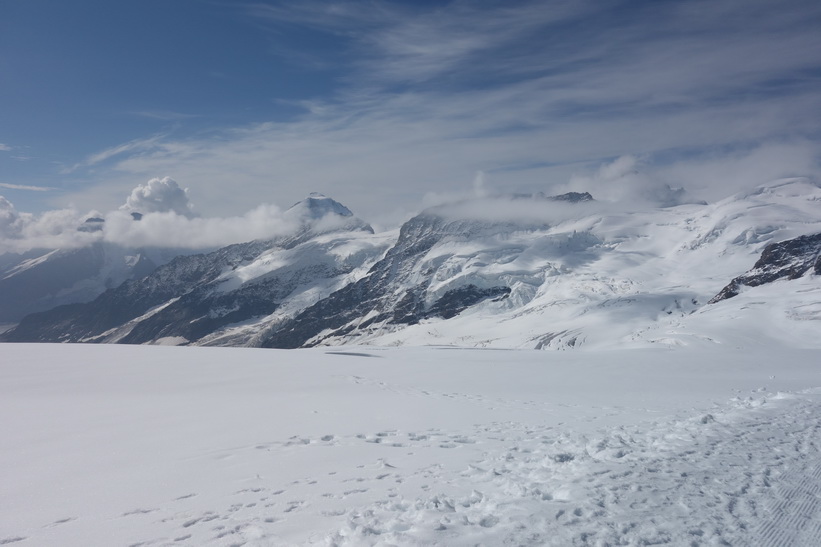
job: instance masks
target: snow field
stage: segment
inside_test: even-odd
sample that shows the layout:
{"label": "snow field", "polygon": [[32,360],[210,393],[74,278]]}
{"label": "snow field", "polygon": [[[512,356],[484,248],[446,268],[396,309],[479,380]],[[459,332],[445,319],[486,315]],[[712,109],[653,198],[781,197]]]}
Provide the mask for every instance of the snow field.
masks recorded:
{"label": "snow field", "polygon": [[[819,426],[813,414],[818,414],[821,391],[797,396],[787,404],[761,398],[733,402],[705,416],[660,424],[647,431],[637,427],[618,427],[592,437],[561,434],[552,427],[540,428],[509,424],[483,429],[499,442],[492,454],[445,483],[474,486],[472,492],[458,496],[437,495],[407,503],[385,500],[350,514],[347,525],[328,543],[334,545],[388,544],[461,545],[817,545],[821,542],[820,463],[818,457]],[[383,534],[388,539],[375,541],[372,536]]]}
{"label": "snow field", "polygon": [[818,351],[771,346],[742,351],[729,347],[562,352],[466,350],[443,347],[389,349],[366,347],[291,351],[130,346],[0,345],[0,544],[21,545],[543,545],[816,545],[821,543],[821,462],[819,426],[821,387]]}
{"label": "snow field", "polygon": [[[406,286],[429,281],[424,298],[431,304],[447,290],[470,283],[480,287],[506,286],[512,288],[509,298],[484,300],[450,319],[424,319],[413,325],[371,324],[368,328],[334,337],[319,336],[313,340],[328,345],[363,344],[386,346],[449,344],[467,347],[570,349],[574,348],[611,349],[656,345],[679,346],[720,343],[743,344],[745,339],[772,338],[774,343],[805,347],[817,339],[815,323],[821,304],[816,276],[757,288],[747,298],[748,307],[732,300],[706,305],[733,278],[751,268],[767,244],[821,230],[818,208],[821,189],[805,179],[783,179],[710,205],[690,204],[644,212],[612,212],[564,220],[543,228],[462,238],[444,238],[412,265],[414,274]],[[726,319],[740,319],[748,325],[739,329]]]}

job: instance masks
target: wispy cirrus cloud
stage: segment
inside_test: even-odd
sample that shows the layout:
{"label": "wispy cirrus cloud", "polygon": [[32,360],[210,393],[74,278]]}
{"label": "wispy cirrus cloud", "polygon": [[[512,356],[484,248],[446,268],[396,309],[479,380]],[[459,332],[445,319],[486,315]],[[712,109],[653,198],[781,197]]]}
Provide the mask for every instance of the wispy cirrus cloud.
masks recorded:
{"label": "wispy cirrus cloud", "polygon": [[[168,173],[192,188],[202,212],[249,210],[262,195],[287,205],[313,189],[337,196],[358,212],[378,223],[403,216],[397,212],[413,210],[426,194],[470,187],[476,172],[484,172],[488,187],[536,192],[594,175],[599,165],[625,155],[642,157],[642,169],[713,199],[777,176],[818,173],[819,125],[813,113],[821,110],[821,34],[821,4],[809,1],[722,0],[679,2],[590,1],[445,3],[434,7],[384,2],[310,2],[258,3],[241,8],[255,21],[272,29],[271,40],[283,39],[288,30],[310,29],[334,42],[333,62],[346,70],[333,94],[304,101],[305,112],[295,119],[265,122],[186,137],[157,136],[127,143],[90,156],[83,166],[103,167],[106,187],[129,188],[149,178]],[[721,178],[705,176],[707,167],[740,174]],[[79,201],[101,191],[101,186],[71,197]]]}
{"label": "wispy cirrus cloud", "polygon": [[55,188],[42,186],[24,185],[5,183],[0,182],[0,188],[4,188],[8,189],[29,191],[40,192],[46,192],[55,190]]}
{"label": "wispy cirrus cloud", "polygon": [[83,161],[63,170],[63,174],[67,174],[84,167],[89,167],[103,162],[119,155],[149,150],[160,142],[164,135],[155,135],[148,138],[135,139],[126,143],[106,149],[91,155]]}
{"label": "wispy cirrus cloud", "polygon": [[350,1],[329,3],[310,0],[292,5],[257,3],[247,7],[248,12],[260,20],[273,25],[294,25],[332,33],[347,41],[350,66],[356,71],[350,78],[361,82],[363,78],[370,83],[412,82],[419,83],[455,69],[463,70],[483,54],[531,39],[538,39],[537,34],[552,24],[563,24],[596,9],[592,3],[585,1],[558,0],[547,6],[542,3],[505,3],[495,2],[470,4],[461,1],[423,7],[389,2],[377,3]]}

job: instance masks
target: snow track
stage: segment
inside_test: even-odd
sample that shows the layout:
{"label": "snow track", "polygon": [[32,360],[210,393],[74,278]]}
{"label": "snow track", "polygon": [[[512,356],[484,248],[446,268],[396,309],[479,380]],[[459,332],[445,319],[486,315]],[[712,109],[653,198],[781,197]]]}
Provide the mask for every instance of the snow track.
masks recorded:
{"label": "snow track", "polygon": [[805,442],[812,447],[809,451],[801,447],[795,447],[800,455],[797,461],[791,461],[786,470],[776,479],[773,499],[768,501],[763,521],[757,531],[762,546],[773,547],[784,547],[792,545],[821,545],[821,463],[817,454],[818,450],[819,429],[817,425],[810,432],[814,438]]}
{"label": "snow track", "polygon": [[757,545],[788,546],[821,544],[821,463],[818,441],[821,437],[821,393],[787,397],[780,396],[734,401],[722,410],[691,419],[659,424],[647,433],[638,428],[616,428],[594,438],[568,436],[549,428],[543,429],[506,424],[485,430],[482,442],[497,438],[499,446],[462,473],[455,490],[473,490],[461,496],[448,495],[447,489],[426,498],[411,500],[387,499],[351,512],[345,526],[326,541],[330,545],[591,545]]}
{"label": "snow track", "polygon": [[[330,434],[315,438],[303,436],[211,453],[211,458],[231,460],[252,452],[274,459],[285,453],[311,462],[333,447],[347,453],[369,445],[385,456],[356,466],[355,470],[329,472],[326,476],[300,477],[277,486],[248,485],[208,511],[197,511],[197,493],[186,494],[156,508],[136,508],[120,518],[142,520],[146,530],[160,524],[179,530],[166,537],[145,538],[134,545],[313,545],[342,546],[433,545],[567,545],[590,546],[621,545],[717,545],[808,546],[821,544],[821,457],[819,453],[821,392],[794,395],[766,395],[734,401],[709,413],[646,426],[608,428],[593,436],[569,434],[554,426],[541,427],[509,422],[475,426],[470,432],[427,431],[406,433],[391,430],[340,437]],[[430,463],[430,452],[468,449],[478,457],[462,471],[454,473],[446,458],[441,464]],[[302,526],[317,519],[338,530],[325,534]],[[428,463],[414,467],[408,449]],[[360,504],[375,493],[382,498]]]}

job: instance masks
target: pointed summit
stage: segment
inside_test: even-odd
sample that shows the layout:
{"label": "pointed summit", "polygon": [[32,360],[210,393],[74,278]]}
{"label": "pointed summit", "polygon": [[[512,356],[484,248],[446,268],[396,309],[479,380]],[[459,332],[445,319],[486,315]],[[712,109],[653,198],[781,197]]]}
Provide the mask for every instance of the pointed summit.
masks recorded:
{"label": "pointed summit", "polygon": [[286,214],[304,215],[311,220],[316,220],[324,217],[329,214],[333,214],[344,217],[352,217],[353,213],[346,207],[340,203],[317,192],[311,192],[307,198],[295,204],[289,208]]}
{"label": "pointed summit", "polygon": [[295,220],[306,229],[315,234],[337,231],[343,231],[362,230],[373,233],[373,229],[369,224],[355,216],[346,206],[318,192],[312,192],[308,197],[290,207],[283,215]]}

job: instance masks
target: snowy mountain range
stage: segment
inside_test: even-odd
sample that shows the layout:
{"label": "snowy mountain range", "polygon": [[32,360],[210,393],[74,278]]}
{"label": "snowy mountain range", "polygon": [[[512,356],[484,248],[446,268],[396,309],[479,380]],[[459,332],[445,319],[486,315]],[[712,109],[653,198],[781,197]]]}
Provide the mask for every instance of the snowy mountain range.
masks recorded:
{"label": "snowy mountain range", "polygon": [[403,224],[399,230],[379,234],[340,203],[321,195],[312,195],[286,212],[301,220],[297,232],[271,240],[232,245],[207,254],[177,257],[148,274],[111,288],[90,302],[76,303],[27,316],[1,338],[6,341],[101,342],[295,348],[322,345],[441,345],[552,349],[729,343],[739,344],[772,337],[788,342],[812,343],[821,313],[821,234],[821,189],[810,180],[798,178],[777,181],[712,204],[694,203],[640,211],[597,201],[586,192],[547,196],[541,194],[485,197],[426,209]]}
{"label": "snowy mountain range", "polygon": [[63,304],[90,301],[108,289],[116,287],[128,279],[139,278],[149,274],[157,267],[184,253],[185,249],[146,248],[134,249],[106,242],[96,242],[85,247],[69,249],[41,249],[19,254],[8,253],[0,256],[0,323],[14,323],[30,313],[47,310]]}

